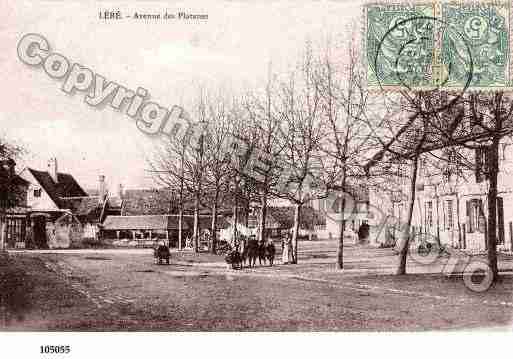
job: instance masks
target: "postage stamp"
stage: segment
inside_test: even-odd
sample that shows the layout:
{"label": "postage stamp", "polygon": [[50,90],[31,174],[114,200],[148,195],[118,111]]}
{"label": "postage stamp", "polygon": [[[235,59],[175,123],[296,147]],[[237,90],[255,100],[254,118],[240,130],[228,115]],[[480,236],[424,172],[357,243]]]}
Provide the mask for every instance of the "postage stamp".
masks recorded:
{"label": "postage stamp", "polygon": [[[443,32],[442,51],[442,62],[445,68],[452,66],[446,82],[446,87],[459,87],[464,86],[467,77],[465,73],[468,69],[467,64],[472,61],[473,69],[470,87],[484,88],[507,87],[512,85],[511,79],[510,16],[511,2],[500,4],[443,4],[441,14],[442,20],[464,36],[457,36],[454,31],[447,31]],[[461,50],[468,45],[470,53]],[[464,39],[467,45],[463,44]]]}
{"label": "postage stamp", "polygon": [[392,90],[442,88],[450,90],[462,89],[487,90],[513,88],[513,64],[511,56],[511,2],[430,2],[432,3],[400,3],[368,4],[365,8],[365,32],[364,36],[366,60],[367,84],[370,89]]}

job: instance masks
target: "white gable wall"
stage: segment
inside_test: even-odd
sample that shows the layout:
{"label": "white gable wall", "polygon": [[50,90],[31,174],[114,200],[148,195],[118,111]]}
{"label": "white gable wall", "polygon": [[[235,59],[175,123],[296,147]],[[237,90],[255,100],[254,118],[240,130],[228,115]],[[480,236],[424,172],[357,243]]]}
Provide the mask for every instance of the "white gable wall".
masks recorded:
{"label": "white gable wall", "polygon": [[[28,169],[24,169],[20,174],[20,176],[30,183],[27,192],[27,204],[32,210],[39,211],[49,211],[58,210],[58,207],[51,198],[45,190],[39,183],[31,173]],[[36,189],[41,189],[41,197],[34,197],[34,190],[38,190]]]}

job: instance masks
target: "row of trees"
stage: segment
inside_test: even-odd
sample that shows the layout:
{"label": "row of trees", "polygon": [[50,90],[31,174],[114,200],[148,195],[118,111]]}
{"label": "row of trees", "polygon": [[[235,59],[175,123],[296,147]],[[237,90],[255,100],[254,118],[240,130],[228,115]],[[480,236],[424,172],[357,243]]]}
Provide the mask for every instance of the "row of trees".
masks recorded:
{"label": "row of trees", "polygon": [[[248,91],[237,97],[215,94],[202,89],[195,101],[191,115],[197,122],[196,133],[200,134],[191,141],[190,137],[171,137],[159,144],[151,163],[151,169],[160,183],[179,191],[179,213],[182,218],[185,203],[194,203],[194,247],[198,249],[198,217],[200,208],[208,207],[212,214],[212,252],[216,250],[215,228],[219,203],[229,204],[233,207],[234,223],[237,223],[238,209],[257,202],[259,209],[259,238],[265,235],[267,211],[270,201],[279,198],[290,201],[295,207],[292,260],[297,263],[297,239],[302,208],[313,199],[326,197],[334,189],[345,192],[356,177],[362,177],[361,165],[370,133],[365,112],[369,96],[363,86],[363,77],[354,43],[348,45],[351,55],[348,62],[336,62],[328,45],[322,52],[317,52],[308,44],[300,62],[290,71],[279,75],[269,70],[267,81],[262,89]],[[342,267],[342,240],[339,266]]]}
{"label": "row of trees", "polygon": [[[359,182],[391,193],[402,187],[409,199],[408,213],[400,246],[398,274],[406,274],[406,262],[414,204],[419,160],[428,160],[432,174],[465,178],[476,169],[475,162],[468,161],[469,151],[482,150],[486,153],[485,173],[488,180],[488,233],[487,237],[488,258],[495,277],[498,273],[496,250],[496,204],[499,143],[503,137],[512,135],[513,100],[510,94],[503,92],[471,92],[454,94],[440,90],[418,91],[406,88],[392,95],[383,91],[368,92],[357,40],[353,37],[348,45],[343,47],[344,57],[339,56],[340,47],[330,45],[315,49],[308,43],[299,63],[289,72],[277,74],[269,70],[267,82],[263,88],[246,92],[239,96],[229,97],[204,90],[199,91],[191,116],[201,128],[200,135],[188,142],[182,137],[169,137],[161,144],[151,162],[152,170],[160,182],[179,191],[179,212],[182,216],[185,203],[194,203],[194,247],[198,250],[198,215],[201,207],[210,207],[212,215],[212,252],[216,251],[216,215],[221,203],[233,205],[234,223],[238,223],[238,209],[253,203],[259,203],[259,237],[265,236],[267,206],[273,198],[288,199],[295,207],[293,239],[293,262],[297,262],[297,238],[302,207],[313,199],[326,197],[330,192],[349,193]],[[343,244],[347,197],[343,195],[338,203],[342,222],[337,265],[343,268]],[[405,166],[410,168],[409,174],[397,170]],[[410,184],[404,187],[406,177]]]}

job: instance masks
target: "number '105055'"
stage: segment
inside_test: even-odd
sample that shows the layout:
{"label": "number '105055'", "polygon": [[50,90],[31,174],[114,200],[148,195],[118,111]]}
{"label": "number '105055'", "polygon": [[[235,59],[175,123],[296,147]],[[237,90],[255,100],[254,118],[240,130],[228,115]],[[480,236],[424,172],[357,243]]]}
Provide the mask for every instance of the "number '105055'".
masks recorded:
{"label": "number '105055'", "polygon": [[43,346],[40,346],[40,353],[43,354],[66,354],[70,353],[71,349],[69,345],[51,346],[53,345],[47,345]]}

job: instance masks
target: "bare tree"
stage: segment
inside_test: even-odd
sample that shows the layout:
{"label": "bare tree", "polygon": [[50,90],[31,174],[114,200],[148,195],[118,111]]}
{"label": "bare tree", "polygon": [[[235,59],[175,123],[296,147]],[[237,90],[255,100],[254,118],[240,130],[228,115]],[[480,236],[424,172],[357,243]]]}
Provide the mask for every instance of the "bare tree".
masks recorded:
{"label": "bare tree", "polygon": [[260,205],[259,222],[258,227],[260,240],[264,239],[266,234],[266,223],[268,202],[274,185],[280,173],[280,168],[276,164],[274,160],[280,156],[283,150],[282,141],[279,140],[282,135],[280,119],[278,113],[275,84],[276,79],[269,65],[268,79],[263,94],[251,93],[245,97],[244,106],[246,113],[250,123],[249,127],[254,135],[246,144],[250,146],[248,160],[244,167],[244,174],[247,184],[257,189],[258,193],[258,200]]}
{"label": "bare tree", "polygon": [[284,124],[281,142],[285,145],[282,157],[284,165],[281,180],[275,188],[274,194],[279,197],[289,199],[294,205],[294,225],[292,243],[293,247],[292,256],[292,263],[298,263],[298,240],[301,217],[301,208],[313,199],[326,196],[327,187],[323,184],[326,178],[324,155],[320,145],[326,134],[325,122],[322,116],[321,107],[321,93],[318,79],[315,75],[315,67],[311,50],[308,46],[305,55],[298,71],[290,74],[288,80],[281,83],[280,94],[279,116]]}
{"label": "bare tree", "polygon": [[329,130],[322,144],[323,150],[332,160],[332,165],[335,170],[332,187],[342,194],[336,210],[340,212],[340,227],[337,263],[339,269],[343,269],[343,249],[346,225],[346,216],[355,209],[347,201],[354,195],[353,190],[357,187],[355,183],[364,181],[362,166],[364,157],[374,145],[372,138],[376,124],[368,125],[376,119],[369,116],[370,106],[369,96],[364,83],[365,75],[362,68],[357,48],[357,41],[354,33],[344,50],[348,54],[346,62],[336,62],[332,53],[334,47],[328,43],[316,67],[316,71],[320,92],[322,112]]}
{"label": "bare tree", "polygon": [[210,205],[212,217],[211,228],[212,236],[210,244],[210,251],[216,254],[218,209],[220,201],[226,198],[229,191],[231,170],[231,166],[230,162],[231,156],[229,152],[231,148],[229,143],[232,139],[231,133],[230,110],[229,105],[226,100],[219,98],[207,102],[208,120],[204,145],[205,151],[205,187],[206,197]]}

